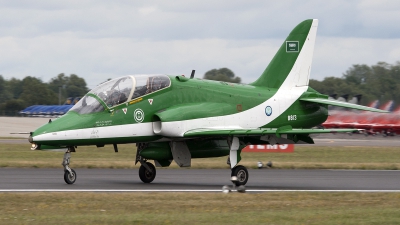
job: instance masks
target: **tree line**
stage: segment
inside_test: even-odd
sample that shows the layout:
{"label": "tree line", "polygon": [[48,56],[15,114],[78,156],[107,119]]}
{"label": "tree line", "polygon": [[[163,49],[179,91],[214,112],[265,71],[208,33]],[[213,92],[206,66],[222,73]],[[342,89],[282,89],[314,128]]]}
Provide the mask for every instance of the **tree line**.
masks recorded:
{"label": "tree line", "polygon": [[400,103],[400,63],[399,61],[393,64],[389,64],[385,62],[379,62],[375,65],[370,66],[363,64],[352,65],[341,77],[326,77],[323,81],[319,81],[311,79],[308,85],[321,93],[328,95],[337,94],[338,97],[342,95],[349,94],[350,97],[360,94],[362,95],[361,102],[358,104],[366,105],[375,100],[380,100],[381,104],[392,99],[396,104]]}
{"label": "tree line", "polygon": [[[365,105],[375,100],[380,100],[381,103],[393,99],[396,103],[400,103],[400,61],[392,65],[384,62],[379,62],[375,65],[369,66],[365,64],[352,65],[341,77],[327,77],[320,81],[311,79],[309,85],[322,94],[339,96],[347,94],[351,97],[361,93],[362,97],[360,104]],[[55,105],[59,104],[59,95],[61,92],[61,104],[63,104],[67,97],[81,97],[89,91],[86,81],[82,78],[74,74],[68,76],[62,73],[51,79],[47,83],[36,77],[28,76],[21,80],[14,78],[7,80],[0,74],[0,110],[17,111],[21,110],[31,105]],[[204,74],[204,79],[215,80],[236,83],[241,83],[241,78],[236,76],[229,68],[211,69]]]}
{"label": "tree line", "polygon": [[[375,65],[369,66],[365,64],[359,64],[353,65],[340,77],[327,77],[321,81],[310,79],[309,86],[321,93],[331,96],[335,95],[339,97],[347,94],[350,98],[357,95],[363,95],[359,104],[366,105],[375,100],[380,100],[381,104],[390,100],[394,100],[396,104],[400,104],[400,61],[392,65],[385,62],[379,62]],[[209,71],[204,75],[204,79],[207,79],[223,81],[235,83],[240,83],[241,79],[240,77],[235,77],[235,74],[229,68],[223,68],[219,69],[214,69]]]}
{"label": "tree line", "polygon": [[[7,80],[0,74],[0,111],[9,111],[14,113],[32,105],[58,105],[61,99],[61,105],[69,97],[83,97],[89,90],[86,81],[82,78],[74,74],[67,76],[63,73],[61,73],[46,83],[39,78],[28,76],[22,79],[12,78]],[[220,69],[214,69],[209,71],[205,74],[204,79],[217,80],[228,82],[240,83],[241,79],[239,77],[235,77],[234,73],[228,68],[222,68]]]}
{"label": "tree line", "polygon": [[48,83],[47,83],[36,77],[28,76],[22,79],[12,78],[7,80],[0,74],[0,110],[7,111],[18,111],[32,105],[58,105],[60,100],[62,105],[67,97],[80,97],[84,95],[89,91],[87,87],[86,81],[82,78],[74,74],[67,76],[62,73],[51,79]]}

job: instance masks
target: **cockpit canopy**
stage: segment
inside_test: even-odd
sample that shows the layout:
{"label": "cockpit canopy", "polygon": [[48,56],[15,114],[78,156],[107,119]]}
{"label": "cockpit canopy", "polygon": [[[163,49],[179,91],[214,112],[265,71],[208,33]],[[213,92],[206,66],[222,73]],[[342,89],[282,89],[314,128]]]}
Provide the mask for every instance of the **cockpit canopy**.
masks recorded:
{"label": "cockpit canopy", "polygon": [[169,87],[171,83],[170,78],[165,75],[136,75],[132,76],[127,76],[111,80],[101,84],[88,93],[77,103],[70,109],[80,114],[85,114],[104,111],[106,107],[110,108],[151,93]]}

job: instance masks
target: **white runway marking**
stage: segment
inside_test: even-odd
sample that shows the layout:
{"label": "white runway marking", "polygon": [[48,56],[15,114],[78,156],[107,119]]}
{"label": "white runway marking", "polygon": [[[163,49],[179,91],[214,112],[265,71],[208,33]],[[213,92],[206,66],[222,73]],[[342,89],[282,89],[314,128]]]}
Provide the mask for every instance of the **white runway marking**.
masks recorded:
{"label": "white runway marking", "polygon": [[[0,192],[222,192],[222,187],[221,189],[199,190],[183,190],[185,189],[179,190],[180,189],[172,190],[154,189],[132,190],[125,189],[119,190],[107,189],[101,190],[103,189],[72,189],[74,190],[68,189],[6,189],[0,190]],[[400,190],[271,190],[256,189],[252,190],[246,190],[246,192],[349,192],[370,193],[400,193]],[[231,190],[235,192],[237,190]]]}

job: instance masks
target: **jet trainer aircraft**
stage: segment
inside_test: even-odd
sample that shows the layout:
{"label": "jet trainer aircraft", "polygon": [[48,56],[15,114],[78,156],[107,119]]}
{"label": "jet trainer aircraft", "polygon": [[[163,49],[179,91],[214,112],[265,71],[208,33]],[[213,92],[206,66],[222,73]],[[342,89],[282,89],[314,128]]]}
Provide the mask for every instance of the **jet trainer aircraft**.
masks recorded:
{"label": "jet trainer aircraft", "polygon": [[173,160],[181,167],[190,167],[192,158],[202,158],[228,156],[228,163],[231,169],[231,176],[237,176],[236,185],[245,185],[249,177],[248,171],[244,166],[238,165],[241,159],[241,151],[247,144],[270,144],[303,143],[314,144],[313,139],[308,135],[316,133],[350,132],[356,129],[310,129],[325,121],[328,115],[327,106],[331,105],[378,112],[386,112],[382,110],[329,99],[308,86],[318,20],[310,19],[302,22],[295,27],[281,46],[269,65],[257,80],[250,84],[237,84],[193,78],[194,72],[190,78],[179,75],[135,75],[116,78],[98,86],[85,95],[70,111],[63,116],[42,126],[30,134],[29,140],[32,144],[32,150],[67,148],[63,161],[65,182],[72,185],[76,180],[76,172],[69,167],[71,154],[77,146],[94,145],[99,147],[112,144],[117,152],[117,144],[137,143],[136,163],[140,162],[139,177],[143,182],[150,183],[156,178],[156,167],[148,161],[152,159],[157,167],[168,167]]}

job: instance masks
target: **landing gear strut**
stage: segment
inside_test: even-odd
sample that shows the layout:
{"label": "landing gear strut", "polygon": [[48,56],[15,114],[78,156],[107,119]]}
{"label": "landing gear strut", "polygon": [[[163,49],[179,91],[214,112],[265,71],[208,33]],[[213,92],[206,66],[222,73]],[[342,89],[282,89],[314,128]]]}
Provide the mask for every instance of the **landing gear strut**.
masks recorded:
{"label": "landing gear strut", "polygon": [[245,167],[241,165],[238,165],[233,168],[232,167],[231,174],[232,178],[233,176],[237,177],[237,180],[232,182],[237,186],[245,185],[247,183],[249,176],[249,174],[246,168],[247,167]]}
{"label": "landing gear strut", "polygon": [[139,178],[145,183],[150,183],[155,179],[156,175],[156,170],[155,166],[151,163],[146,161],[143,157],[140,156],[140,152],[145,149],[148,145],[147,143],[138,143],[136,144],[137,148],[137,151],[135,164],[135,166],[138,161],[141,165],[139,169]]}
{"label": "landing gear strut", "polygon": [[62,164],[64,168],[64,181],[68,184],[73,184],[76,180],[76,172],[72,169],[69,167],[71,155],[72,154],[70,153],[75,151],[75,148],[73,147],[69,147],[67,151],[66,151],[64,155]]}

